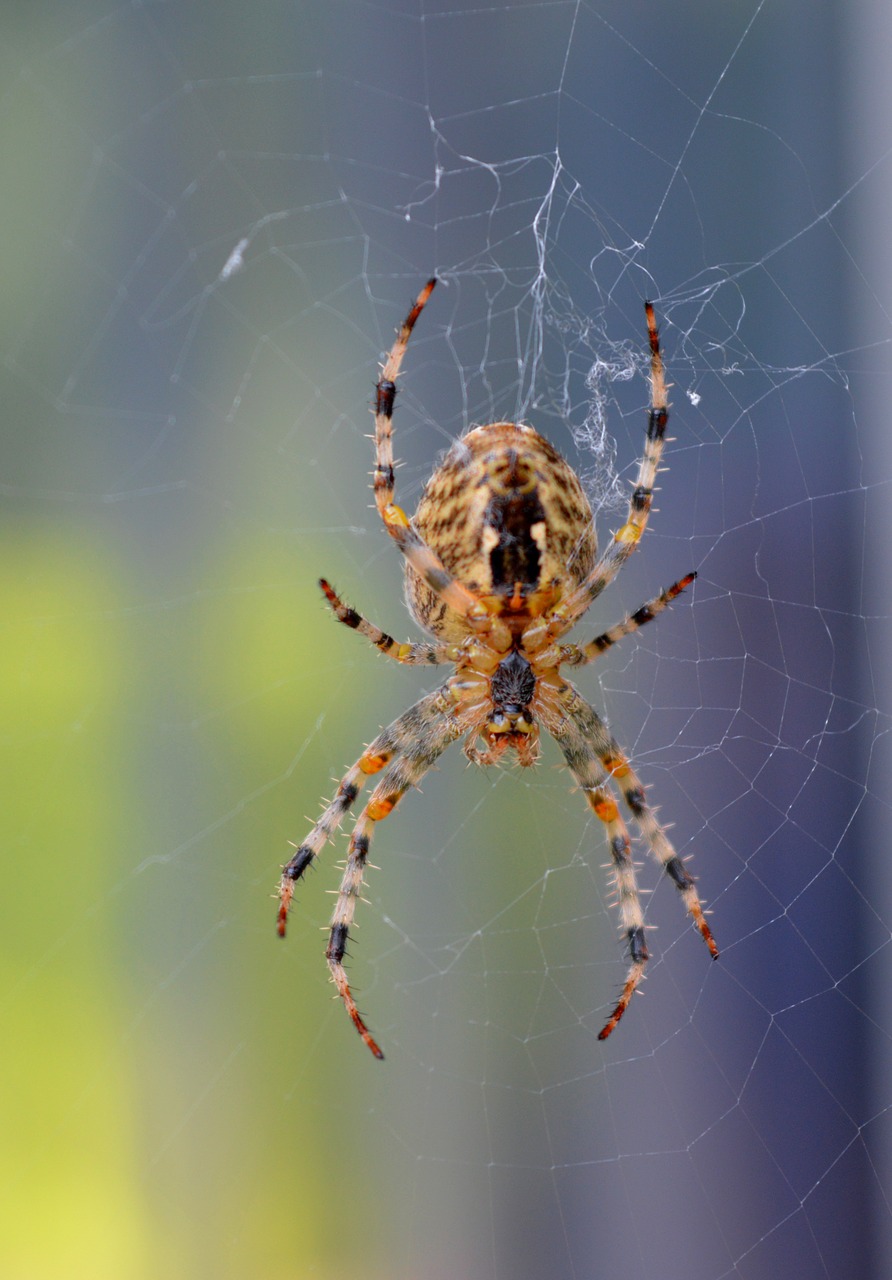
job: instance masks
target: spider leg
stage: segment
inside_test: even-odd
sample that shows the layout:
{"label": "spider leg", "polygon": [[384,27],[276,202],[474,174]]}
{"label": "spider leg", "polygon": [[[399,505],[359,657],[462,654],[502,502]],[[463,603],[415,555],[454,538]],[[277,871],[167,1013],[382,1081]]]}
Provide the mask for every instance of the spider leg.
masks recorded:
{"label": "spider leg", "polygon": [[670,416],[662,355],[652,304],[646,301],[645,308],[651,356],[651,405],[649,409],[644,451],[640,461],[637,479],[630,501],[627,519],[581,584],[555,609],[548,631],[553,640],[568,631],[613,579],[621,567],[635,549],[647,525],[652,503],[655,482],[663,450],[665,431]]}
{"label": "spider leg", "polygon": [[718,958],[719,950],[706,920],[694,879],[669,839],[666,831],[647,802],[644,787],[616,743],[612,741],[609,753],[601,756],[602,761],[621,790],[626,804],[634,816],[654,858],[678,889],[688,913],[707,946],[713,959]]}
{"label": "spider leg", "polygon": [[489,621],[490,613],[471,591],[454,578],[434,551],[426,544],[413,527],[404,511],[394,503],[394,468],[392,438],[392,418],[397,387],[396,381],[412,331],[436,284],[435,277],[427,282],[406,317],[382,370],[376,389],[375,419],[376,459],[374,475],[374,490],[377,508],[385,527],[415,571],[448,606],[474,623],[482,625]]}
{"label": "spider leg", "polygon": [[554,689],[545,706],[547,726],[563,752],[569,768],[580,782],[595,813],[607,825],[624,926],[629,944],[631,963],[621,998],[598,1038],[605,1039],[617,1025],[640,981],[648,956],[634,873],[630,862],[627,874],[613,826],[615,805],[600,786],[604,771],[620,790],[627,806],[635,818],[651,854],[678,889],[688,913],[704,940],[713,959],[718,957],[718,949],[706,920],[694,880],[647,801],[640,779],[596,712],[568,681]]}
{"label": "spider leg", "polygon": [[444,714],[431,705],[415,725],[402,727],[401,756],[392,763],[374,789],[367,804],[359,816],[351,838],[346,863],[331,922],[326,957],[333,980],[354,1026],[375,1057],[382,1059],[384,1055],[369,1031],[356,1005],[343,963],[357,900],[361,897],[366,866],[375,825],[387,817],[410,788],[417,785],[442,753],[467,727],[453,716]]}
{"label": "spider leg", "polygon": [[442,691],[436,691],[420,700],[394,721],[377,736],[342,778],[334,798],[324,810],[314,827],[283,868],[279,889],[280,905],[277,920],[278,935],[284,937],[295,884],[315,860],[328,840],[334,836],[347,812],[352,806],[366,778],[383,770],[443,705]]}
{"label": "spider leg", "polygon": [[616,891],[623,933],[629,947],[630,964],[620,998],[597,1038],[603,1040],[609,1036],[621,1019],[642,979],[649,955],[645,939],[644,921],[628,830],[610,793],[595,746],[570,720],[554,733],[568,766],[584,793],[589,806],[605,827],[612,860],[611,870]]}
{"label": "spider leg", "polygon": [[668,588],[657,597],[646,603],[618,624],[612,627],[585,645],[568,645],[559,647],[560,663],[575,666],[581,666],[593,661],[624,637],[634,633],[664,610],[698,575],[692,572]]}
{"label": "spider leg", "polygon": [[429,643],[409,643],[401,644],[367,620],[343,602],[326,580],[320,579],[319,584],[335,615],[340,622],[363,635],[386,656],[406,665],[434,665],[455,662],[460,655],[456,646]]}
{"label": "spider leg", "polygon": [[608,775],[614,780],[639,827],[653,857],[679,890],[686,909],[704,940],[713,959],[718,957],[718,949],[706,920],[694,880],[647,801],[644,787],[629,763],[627,758],[598,715],[568,681],[564,690],[558,693],[558,700],[572,718],[585,740],[591,743],[596,754]]}

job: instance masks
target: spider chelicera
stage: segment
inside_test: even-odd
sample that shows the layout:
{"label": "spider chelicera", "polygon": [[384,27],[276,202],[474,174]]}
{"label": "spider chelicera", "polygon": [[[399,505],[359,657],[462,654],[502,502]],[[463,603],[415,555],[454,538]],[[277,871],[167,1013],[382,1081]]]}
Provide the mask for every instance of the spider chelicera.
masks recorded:
{"label": "spider chelicera", "polygon": [[561,667],[581,667],[658,615],[696,576],[688,574],[612,628],[583,645],[558,643],[612,580],[637,545],[647,525],[669,414],[661,350],[652,305],[645,303],[650,350],[651,397],[644,450],[626,520],[599,557],[592,511],[576,474],[553,446],[528,425],[504,422],[475,427],[456,442],[431,476],[412,520],[394,502],[392,421],[397,379],[412,330],[437,283],[432,278],[419,294],[395,340],[376,387],[374,494],[384,526],[405,557],[405,596],[412,616],[434,641],[401,644],[347,606],[324,579],[319,583],[337,618],[398,662],[415,665],[451,664],[456,669],[440,688],[420,699],[376,737],[344,776],[331,803],[282,870],[277,932],[284,936],[294,888],[353,805],[367,776],[381,775],[356,822],[332,919],[326,955],[332,978],[357,1031],[375,1056],[384,1057],[356,1006],[343,963],[375,827],[422,778],[449,745],[464,735],[466,756],[477,765],[492,765],[512,750],[523,767],[536,763],[542,729],[557,742],[568,768],[606,831],[623,936],[628,943],[629,967],[620,997],[598,1036],[605,1040],[617,1026],[642,978],[648,958],[644,920],[628,831],[613,794],[615,785],[653,857],[672,880],[714,959],[718,954],[693,879],[647,801],[643,785],[599,716],[561,672]]}

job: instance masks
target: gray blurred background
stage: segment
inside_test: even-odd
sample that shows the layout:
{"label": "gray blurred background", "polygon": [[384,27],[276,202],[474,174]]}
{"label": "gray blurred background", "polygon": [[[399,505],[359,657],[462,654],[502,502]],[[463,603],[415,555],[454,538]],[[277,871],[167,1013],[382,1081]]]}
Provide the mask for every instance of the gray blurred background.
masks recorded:
{"label": "gray blurred background", "polygon": [[[2,22],[3,468],[0,476],[5,856],[0,1271],[14,1278],[469,1277],[887,1277],[890,1268],[888,747],[889,347],[889,20],[880,3],[514,3],[84,3],[6,5]],[[722,958],[712,966],[669,887],[643,865],[653,957],[645,992],[606,1045],[595,1039],[625,970],[603,868],[605,846],[552,749],[534,773],[469,771],[457,749],[378,833],[350,969],[387,1062],[373,1062],[332,1000],[322,951],[343,839],[301,888],[284,945],[274,935],[276,873],[360,748],[434,680],[386,662],[324,612],[315,581],[324,572],[352,604],[402,640],[411,636],[396,555],[370,509],[370,404],[379,361],[422,281],[442,279],[412,340],[395,421],[399,501],[411,510],[438,454],[470,424],[522,416],[548,435],[587,479],[608,537],[642,444],[647,395],[643,298],[656,302],[673,393],[670,464],[643,548],[577,634],[591,636],[695,566],[700,576],[689,598],[577,680],[629,751],[710,903]]]}

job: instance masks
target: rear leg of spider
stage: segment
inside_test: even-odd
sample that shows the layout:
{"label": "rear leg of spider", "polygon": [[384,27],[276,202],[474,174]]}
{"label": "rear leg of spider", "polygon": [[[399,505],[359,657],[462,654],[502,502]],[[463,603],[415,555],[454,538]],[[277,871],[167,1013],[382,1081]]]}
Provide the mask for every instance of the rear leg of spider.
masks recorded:
{"label": "rear leg of spider", "polygon": [[626,521],[616,533],[582,583],[561,601],[552,614],[547,630],[549,639],[557,639],[572,627],[611,582],[638,545],[647,527],[653,501],[655,484],[662,457],[669,416],[669,407],[661,347],[652,304],[646,301],[645,308],[651,359],[651,403],[648,411],[644,450],[639,463],[637,478],[630,500]]}
{"label": "rear leg of spider", "polygon": [[467,619],[471,627],[484,630],[492,624],[489,611],[473,592],[449,572],[440,557],[420,536],[407,515],[394,501],[395,478],[392,433],[392,423],[398,376],[413,329],[437,282],[436,278],[431,278],[421,291],[412,306],[383,365],[381,376],[376,385],[375,412],[376,460],[373,487],[377,509],[387,531],[420,578],[451,608]]}

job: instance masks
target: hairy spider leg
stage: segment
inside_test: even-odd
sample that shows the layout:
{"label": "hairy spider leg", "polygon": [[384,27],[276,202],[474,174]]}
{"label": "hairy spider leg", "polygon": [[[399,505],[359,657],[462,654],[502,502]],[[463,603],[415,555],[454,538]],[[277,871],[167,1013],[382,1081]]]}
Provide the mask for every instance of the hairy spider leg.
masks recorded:
{"label": "hairy spider leg", "polygon": [[623,935],[629,949],[630,964],[619,1000],[599,1034],[599,1039],[606,1039],[620,1021],[642,979],[649,956],[646,940],[643,914],[628,830],[610,790],[595,744],[581,732],[572,719],[567,719],[562,726],[553,732],[569,769],[579,784],[592,811],[604,825],[612,861],[611,872],[616,892]]}
{"label": "hairy spider leg", "polygon": [[560,663],[575,666],[585,665],[593,661],[623,638],[634,633],[661,613],[697,576],[696,572],[691,572],[635,611],[620,622],[586,644],[560,646]]}
{"label": "hairy spider leg", "polygon": [[399,331],[376,386],[375,422],[376,462],[374,474],[374,490],[377,508],[385,527],[415,571],[448,606],[466,618],[475,626],[485,628],[492,625],[492,617],[485,604],[452,576],[439,557],[422,539],[403,510],[393,502],[395,480],[392,441],[392,420],[396,390],[396,381],[412,331],[437,282],[433,277],[422,289]]}
{"label": "hairy spider leg", "polygon": [[666,383],[658,332],[652,304],[646,301],[645,306],[651,356],[651,405],[649,409],[644,451],[640,461],[637,479],[630,501],[627,520],[617,532],[584,581],[555,609],[547,629],[549,638],[556,639],[570,629],[612,580],[637,546],[646,527],[652,504],[655,482],[663,450],[665,432],[669,417]]}
{"label": "hairy spider leg", "polygon": [[417,785],[442,753],[467,727],[457,719],[431,707],[426,708],[416,736],[409,737],[408,727],[400,756],[393,761],[375,787],[366,806],[360,814],[350,841],[346,864],[331,921],[326,957],[334,983],[356,1030],[376,1058],[383,1059],[384,1055],[369,1031],[358,1009],[348,981],[343,962],[358,900],[362,894],[364,875],[375,824],[387,818],[408,790]]}
{"label": "hairy spider leg", "polygon": [[457,646],[438,643],[400,643],[344,603],[325,579],[320,579],[319,584],[335,615],[340,622],[357,631],[372,643],[384,655],[406,665],[437,665],[457,662],[459,651]]}
{"label": "hairy spider leg", "polygon": [[343,777],[333,799],[323,812],[314,827],[283,868],[279,889],[280,905],[277,920],[278,935],[284,938],[295,885],[313,863],[329,839],[333,838],[347,812],[352,806],[366,778],[383,770],[412,738],[420,726],[424,726],[443,704],[442,691],[435,691],[420,700],[395,720],[377,736]]}
{"label": "hairy spider leg", "polygon": [[593,744],[599,759],[622,793],[626,804],[633,815],[655,860],[679,890],[686,909],[714,959],[718,957],[718,948],[706,921],[694,880],[669,839],[665,829],[646,800],[645,789],[626,756],[595,711],[568,681],[567,690],[561,699],[585,738]]}
{"label": "hairy spider leg", "polygon": [[557,705],[566,713],[564,723],[551,728],[570,769],[580,782],[595,813],[607,827],[621,907],[621,918],[629,946],[630,966],[620,999],[598,1037],[605,1040],[621,1019],[641,979],[648,957],[635,877],[630,862],[627,870],[613,824],[618,816],[610,796],[604,796],[604,774],[618,787],[628,808],[634,817],[651,854],[678,889],[688,913],[706,943],[713,959],[718,958],[718,949],[706,920],[694,880],[647,801],[642,783],[601,719],[568,681],[554,694]]}

